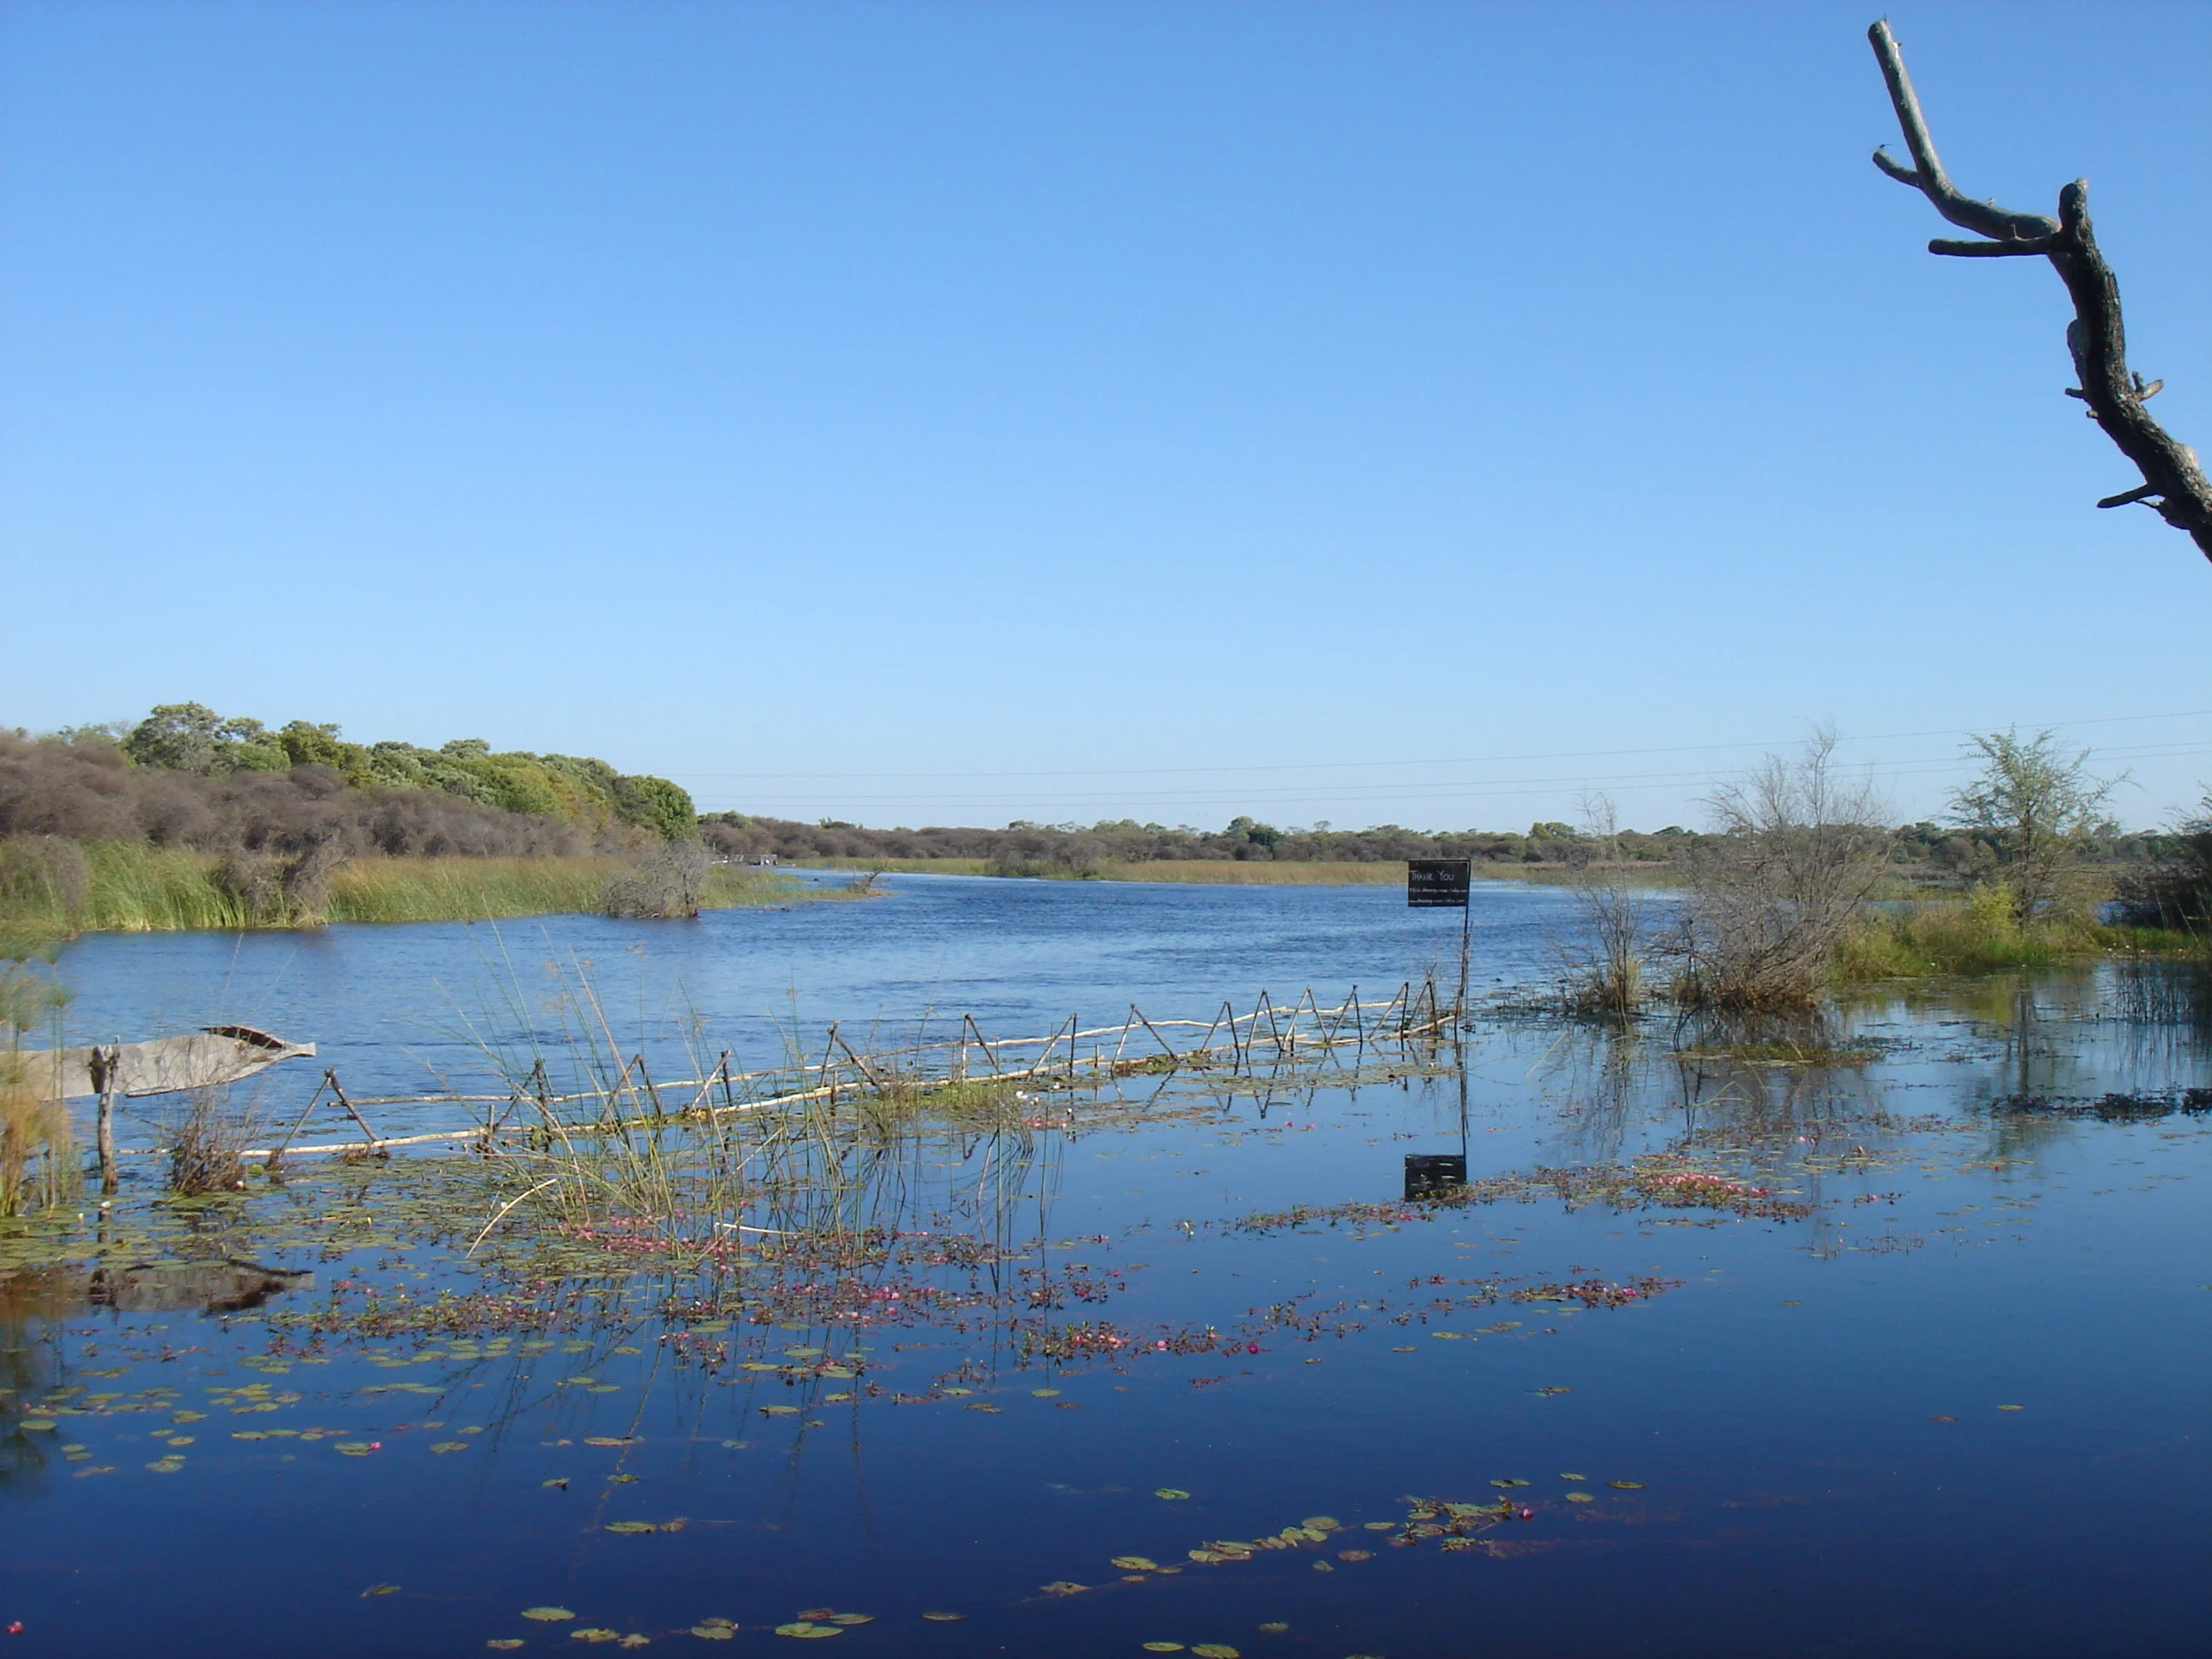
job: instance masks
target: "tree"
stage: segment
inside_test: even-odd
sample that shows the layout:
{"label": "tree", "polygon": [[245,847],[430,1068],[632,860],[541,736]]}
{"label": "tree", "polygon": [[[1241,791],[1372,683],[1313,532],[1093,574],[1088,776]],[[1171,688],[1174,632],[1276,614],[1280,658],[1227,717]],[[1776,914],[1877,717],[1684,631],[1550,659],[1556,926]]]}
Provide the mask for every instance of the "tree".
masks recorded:
{"label": "tree", "polygon": [[173,705],[157,705],[131,732],[121,744],[127,756],[138,765],[204,774],[210,770],[223,722],[213,709],[192,701]]}
{"label": "tree", "polygon": [[2138,925],[2167,927],[2203,936],[2212,926],[2212,792],[2208,792],[2200,802],[2197,815],[2178,823],[2168,842],[2170,850],[2147,866],[2125,872],[2117,885],[2130,920]]}
{"label": "tree", "polygon": [[1811,734],[1795,759],[1770,755],[1749,775],[1719,787],[1707,799],[1716,833],[1691,842],[1687,864],[1689,892],[1675,948],[1685,957],[1684,994],[1694,1004],[1737,1010],[1783,1010],[1812,1005],[1826,988],[1835,953],[1890,864],[1893,837],[1884,826],[1887,811],[1869,781],[1845,778],[1836,762],[1837,735],[1822,728]]}
{"label": "tree", "polygon": [[1977,832],[1989,847],[2002,879],[2011,889],[2015,918],[2028,923],[2063,897],[2066,879],[2087,838],[2103,826],[2103,805],[2124,779],[2098,779],[2087,769],[2090,751],[2085,749],[2068,757],[2048,729],[2025,741],[2011,730],[1970,736],[1970,751],[1979,753],[1984,765],[1978,776],[1952,793],[1950,816],[1954,823]]}
{"label": "tree", "polygon": [[2154,508],[2170,525],[2189,534],[2209,559],[2212,559],[2212,488],[2193,449],[2172,438],[2146,412],[2145,404],[2164,383],[2145,380],[2128,368],[2118,283],[2097,246],[2087,208],[2087,180],[2077,179],[2061,189],[2057,218],[2012,211],[1961,196],[1943,171],[1894,37],[1885,21],[1876,21],[1868,31],[1914,165],[1908,169],[1877,147],[1872,161],[1887,176],[1919,190],[1945,219],[1987,240],[1967,241],[1937,239],[1928,243],[1930,253],[1954,257],[2045,257],[2065,284],[2075,313],[2066,336],[2079,384],[2066,393],[2087,404],[2089,415],[2142,473],[2142,484],[2099,501],[2100,509],[2141,502]]}

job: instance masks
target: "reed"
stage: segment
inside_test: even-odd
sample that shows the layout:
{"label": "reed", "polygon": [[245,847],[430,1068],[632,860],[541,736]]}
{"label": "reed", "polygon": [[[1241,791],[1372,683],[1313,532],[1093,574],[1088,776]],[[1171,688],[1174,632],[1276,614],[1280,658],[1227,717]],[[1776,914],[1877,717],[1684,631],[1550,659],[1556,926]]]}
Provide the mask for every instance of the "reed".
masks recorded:
{"label": "reed", "polygon": [[[54,1088],[52,1057],[59,1046],[60,1017],[66,995],[52,972],[51,953],[12,946],[13,955],[0,958],[0,1217],[50,1208],[66,1197],[74,1179],[70,1118]],[[33,1034],[46,1036],[43,1050],[28,1046]]]}
{"label": "reed", "polygon": [[[398,922],[493,919],[603,910],[611,884],[631,871],[633,861],[614,857],[371,857],[342,866],[329,880],[327,895],[313,913],[276,919],[258,911],[223,875],[222,860],[215,855],[182,848],[112,841],[82,843],[83,879],[77,890],[24,884],[9,891],[0,922],[51,932],[220,930],[337,922]],[[810,888],[766,870],[717,866],[707,870],[700,894],[702,908],[717,908],[782,903],[842,896],[841,890]]]}

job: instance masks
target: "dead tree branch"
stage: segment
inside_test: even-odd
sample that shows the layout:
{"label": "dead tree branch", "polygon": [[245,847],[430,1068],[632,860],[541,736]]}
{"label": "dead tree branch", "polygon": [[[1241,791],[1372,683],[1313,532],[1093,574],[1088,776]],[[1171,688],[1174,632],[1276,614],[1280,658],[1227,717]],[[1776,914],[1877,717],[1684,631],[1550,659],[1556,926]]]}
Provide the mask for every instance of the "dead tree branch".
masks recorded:
{"label": "dead tree branch", "polygon": [[2142,474],[2143,485],[2099,501],[2100,508],[2141,502],[2153,507],[2170,525],[2189,534],[2209,559],[2212,559],[2212,488],[2193,449],[2170,436],[2143,407],[2163,382],[2145,382],[2128,368],[2118,284],[2096,244],[2087,208],[2087,181],[2076,179],[2060,191],[2057,218],[2014,212],[1961,196],[1942,168],[1894,37],[1885,21],[1876,21],[1868,31],[1913,163],[1907,168],[1878,147],[1872,160],[1883,173],[1922,192],[1944,219],[1985,240],[1931,240],[1932,254],[1972,258],[2041,257],[2048,258],[2067,288],[2076,314],[2066,334],[2079,385],[2066,392],[2088,404],[2087,413]]}

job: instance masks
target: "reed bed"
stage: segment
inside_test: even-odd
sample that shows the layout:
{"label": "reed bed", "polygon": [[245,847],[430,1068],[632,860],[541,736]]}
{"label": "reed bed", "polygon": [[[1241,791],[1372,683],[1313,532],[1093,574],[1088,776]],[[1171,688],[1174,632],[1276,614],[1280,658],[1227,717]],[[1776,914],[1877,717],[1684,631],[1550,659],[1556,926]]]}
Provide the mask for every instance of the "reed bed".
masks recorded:
{"label": "reed bed", "polygon": [[[969,1016],[889,1050],[857,1048],[833,1023],[815,1042],[787,1030],[782,1063],[748,1073],[707,1047],[700,1024],[690,1023],[681,1078],[656,1078],[642,1053],[627,1053],[580,966],[550,1001],[511,980],[480,1027],[527,1034],[507,1042],[473,1037],[493,1084],[486,1092],[352,1100],[331,1071],[301,1111],[273,1124],[270,1143],[236,1155],[271,1172],[295,1158],[382,1158],[398,1149],[474,1152],[499,1194],[475,1242],[518,1231],[571,1247],[655,1256],[686,1270],[802,1234],[872,1227],[874,1196],[922,1146],[990,1145],[984,1172],[1019,1193],[1042,1131],[1071,1127],[1085,1091],[1091,1118],[1129,1109],[1115,1085],[1149,1078],[1158,1090],[1179,1075],[1212,1094],[1401,1076],[1431,1063],[1455,1038],[1459,1016],[1430,981],[1404,983],[1389,997],[1322,1006],[1310,990],[1281,1005],[1262,992],[1247,1013],[1224,1004],[1211,1020],[1151,1019],[1133,1006],[1126,1021],[1086,1028],[1073,1015],[1049,1036],[990,1039]],[[386,1134],[392,1108],[464,1107],[476,1127]],[[353,1129],[342,1141],[304,1141],[300,1133],[327,1101]],[[173,1146],[125,1154],[175,1157]]]}
{"label": "reed bed", "polygon": [[[84,880],[80,893],[45,892],[19,897],[0,921],[53,932],[234,930],[259,926],[499,919],[602,910],[611,884],[633,867],[634,860],[606,856],[484,857],[373,857],[350,860],[331,875],[325,900],[313,912],[274,922],[218,878],[222,859],[198,851],[122,842],[83,843]],[[842,896],[842,890],[811,888],[763,869],[718,866],[708,869],[700,896],[703,908],[722,908]]]}

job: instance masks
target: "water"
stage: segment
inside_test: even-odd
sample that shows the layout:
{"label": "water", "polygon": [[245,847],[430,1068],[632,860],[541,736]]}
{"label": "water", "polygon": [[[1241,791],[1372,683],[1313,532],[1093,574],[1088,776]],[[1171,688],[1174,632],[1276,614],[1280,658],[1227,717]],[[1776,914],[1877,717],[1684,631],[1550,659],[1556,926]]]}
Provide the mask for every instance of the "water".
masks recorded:
{"label": "water", "polygon": [[[330,1167],[241,1218],[173,1217],[170,1255],[224,1252],[319,1277],[245,1314],[67,1310],[15,1293],[0,1413],[0,1624],[21,1619],[26,1654],[387,1655],[576,1651],[580,1629],[680,1650],[775,1652],[802,1613],[842,1650],[896,1655],[1136,1656],[1151,1642],[1264,1656],[1633,1655],[2197,1653],[2212,1636],[2206,1363],[2212,1358],[2212,1114],[2175,1110],[2122,1121],[2006,1103],[2212,1085],[2212,993],[2188,970],[2106,965],[1856,1005],[1826,1035],[1873,1058],[1821,1066],[1748,1064],[1664,1024],[1624,1037],[1544,1022],[1486,1021],[1459,1069],[1401,1064],[1312,1084],[1054,1097],[1021,1133],[935,1134],[889,1146],[873,1200],[908,1237],[854,1272],[789,1273],[731,1323],[666,1305],[670,1282],[496,1278],[514,1308],[578,1310],[542,1336],[519,1315],[386,1336],[394,1292],[484,1289],[462,1246],[417,1241],[401,1175]],[[767,1021],[788,984],[823,1018],[895,1017],[927,1001],[1036,1031],[1085,1005],[1189,1013],[1233,991],[1403,981],[1444,929],[1372,892],[913,883],[901,898],[657,932],[564,920],[550,934],[622,973],[649,1021],[672,979],[720,1027]],[[261,1012],[356,1065],[403,1077],[426,975],[465,986],[476,954],[468,930],[410,927],[248,944]],[[1465,1154],[1474,1182],[1538,1170],[1709,1170],[1771,1195],[1702,1208],[1522,1179],[1434,1212],[1401,1201],[1407,1154]],[[227,943],[105,940],[70,962],[85,1008],[183,1010]],[[1541,975],[1557,895],[1478,889],[1478,976],[1486,984]],[[1328,1517],[1340,1526],[1243,1559],[1194,1560],[1189,1552]],[[347,1206],[343,1249],[313,1249],[293,1203]],[[1453,1518],[1409,1499],[1486,1505],[1504,1498],[1510,1517],[1394,1542]],[[302,1317],[333,1305],[347,1322],[318,1335]]]}
{"label": "water", "polygon": [[[71,1042],[111,1041],[237,1020],[315,1043],[353,1094],[415,1094],[444,1079],[478,1085],[489,1079],[477,1042],[545,1027],[544,1004],[582,972],[594,987],[621,1043],[645,1048],[660,1077],[690,1059],[680,1042],[689,1012],[706,1015],[715,1050],[729,1046],[738,1066],[777,1065],[793,1034],[815,1053],[833,1019],[860,1046],[910,1040],[919,1024],[945,1036],[967,1012],[991,1038],[1043,1036],[1076,1012],[1087,1026],[1120,1023],[1133,1002],[1153,1018],[1211,1018],[1231,995],[1243,1012],[1262,988],[1287,1003],[1310,985],[1332,1003],[1354,984],[1377,1001],[1425,971],[1456,979],[1459,913],[1408,909],[1397,889],[1222,886],[1027,881],[890,873],[884,899],[765,910],[714,910],[690,922],[643,922],[569,915],[508,923],[333,927],[313,933],[97,935],[70,952]],[[1476,885],[1473,921],[1483,965],[1476,989],[1538,976],[1553,960],[1553,939],[1572,927],[1571,904],[1561,890],[1498,881]]]}

